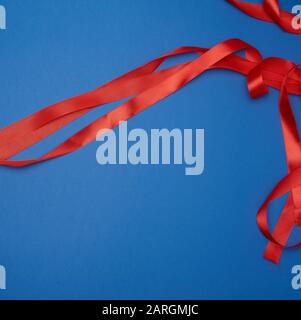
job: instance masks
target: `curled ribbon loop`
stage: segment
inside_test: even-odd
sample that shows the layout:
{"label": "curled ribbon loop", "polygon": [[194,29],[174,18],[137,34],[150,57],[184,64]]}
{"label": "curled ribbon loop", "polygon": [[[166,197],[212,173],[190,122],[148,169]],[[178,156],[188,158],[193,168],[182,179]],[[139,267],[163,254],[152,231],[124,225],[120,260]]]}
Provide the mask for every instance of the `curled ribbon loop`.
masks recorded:
{"label": "curled ribbon loop", "polygon": [[293,28],[293,20],[295,17],[293,14],[283,10],[280,8],[278,0],[263,0],[263,4],[256,4],[238,0],[226,0],[231,4],[248,15],[257,19],[268,22],[275,23],[285,31],[289,33],[296,34],[301,34],[301,28]]}
{"label": "curled ribbon loop", "polygon": [[[284,140],[289,173],[287,177],[282,180],[275,188],[266,200],[258,212],[257,217],[257,222],[260,229],[269,241],[264,254],[265,258],[275,263],[278,263],[284,248],[296,248],[301,246],[301,242],[290,246],[285,246],[292,230],[295,225],[300,225],[301,219],[301,178],[298,174],[301,168],[301,144],[298,131],[297,126],[291,106],[287,90],[287,86],[289,75],[296,71],[299,66],[295,64],[288,72],[283,82],[280,93],[279,102],[279,108]],[[290,192],[288,199],[274,230],[272,235],[268,226],[267,209],[270,202],[283,195],[288,192]]]}

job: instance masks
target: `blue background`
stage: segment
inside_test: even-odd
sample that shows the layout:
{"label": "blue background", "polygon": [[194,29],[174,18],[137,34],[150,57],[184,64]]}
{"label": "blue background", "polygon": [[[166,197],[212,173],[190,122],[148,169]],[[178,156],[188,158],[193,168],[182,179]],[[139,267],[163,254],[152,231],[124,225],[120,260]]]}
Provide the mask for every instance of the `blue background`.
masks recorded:
{"label": "blue background", "polygon": [[[301,298],[301,292],[291,289],[291,267],[301,263],[301,250],[286,251],[279,266],[273,266],[262,258],[266,241],[257,228],[255,217],[258,208],[271,189],[286,173],[285,157],[277,106],[278,91],[272,90],[268,96],[252,101],[248,94],[244,77],[228,71],[215,70],[206,73],[177,93],[130,120],[128,128],[182,128],[205,128],[205,170],[202,176],[184,176],[184,166],[121,166],[99,166],[94,158],[99,143],[95,142],[77,152],[66,157],[21,170],[0,168],[0,263],[7,268],[7,291],[0,291],[0,299],[88,299],[166,299],[198,299]],[[90,90],[153,58],[179,46],[190,45],[209,47],[228,38],[238,37],[259,48],[264,57],[278,56],[300,62],[300,37],[285,33],[274,25],[249,18],[222,0],[109,0],[54,0],[50,1],[26,0],[1,0],[7,11],[7,31],[0,31],[0,81],[1,85],[0,106],[0,125],[4,126],[56,101]],[[113,106],[107,106],[94,112],[23,154],[28,157],[40,154]],[[299,1],[281,1],[282,6],[288,10]],[[276,218],[281,200],[272,210]],[[301,111],[296,109],[297,118],[301,117]],[[295,106],[301,101],[294,97]]]}

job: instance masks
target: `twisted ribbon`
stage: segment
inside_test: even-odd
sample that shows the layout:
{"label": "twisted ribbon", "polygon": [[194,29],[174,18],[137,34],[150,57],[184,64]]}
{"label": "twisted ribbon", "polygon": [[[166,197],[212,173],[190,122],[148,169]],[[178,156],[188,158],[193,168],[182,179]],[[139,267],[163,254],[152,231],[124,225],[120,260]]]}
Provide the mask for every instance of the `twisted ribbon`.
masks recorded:
{"label": "twisted ribbon", "polygon": [[[269,241],[264,257],[275,263],[279,262],[283,250],[286,246],[291,231],[295,225],[301,225],[301,145],[296,123],[289,99],[289,94],[301,95],[301,72],[296,64],[287,60],[275,57],[263,59],[259,51],[243,41],[238,39],[231,39],[220,43],[210,49],[195,47],[181,47],[151,61],[94,90],[51,105],[23,119],[0,130],[0,166],[23,167],[69,154],[84,146],[95,139],[98,133],[113,128],[180,89],[193,79],[210,69],[219,68],[234,71],[246,76],[248,89],[252,98],[257,98],[268,93],[269,87],[280,90],[279,109],[289,173],[285,178],[280,181],[262,205],[257,215],[257,223],[262,233]],[[35,159],[13,160],[11,158],[97,107],[125,98],[129,99],[76,133],[53,149],[45,154]],[[273,233],[269,230],[267,212],[270,202],[287,193],[290,194]],[[197,57],[191,61],[183,63],[158,71],[159,66],[170,57],[186,53],[196,53]],[[235,54],[241,50],[245,51],[245,58]],[[300,247],[300,242],[287,248]],[[276,1],[265,1],[266,5],[270,3],[276,3]],[[239,2],[230,0],[233,4]],[[248,6],[242,7],[247,11]]]}
{"label": "twisted ribbon", "polygon": [[294,34],[301,34],[301,28],[294,28],[292,21],[295,17],[293,14],[283,10],[280,8],[278,0],[263,0],[263,4],[256,4],[238,0],[226,0],[231,4],[242,11],[248,15],[257,19],[276,24],[280,27],[285,31]]}

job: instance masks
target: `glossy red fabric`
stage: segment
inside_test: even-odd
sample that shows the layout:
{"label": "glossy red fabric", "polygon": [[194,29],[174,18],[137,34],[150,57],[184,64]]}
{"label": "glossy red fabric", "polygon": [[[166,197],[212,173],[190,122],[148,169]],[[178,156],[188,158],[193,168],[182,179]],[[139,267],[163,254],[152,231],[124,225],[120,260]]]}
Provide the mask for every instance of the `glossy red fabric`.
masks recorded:
{"label": "glossy red fabric", "polygon": [[260,20],[277,24],[280,27],[285,31],[294,34],[301,34],[301,28],[294,28],[292,23],[294,16],[293,14],[283,10],[280,8],[278,0],[263,0],[262,4],[256,4],[238,0],[226,0],[231,4],[245,13],[250,16]]}
{"label": "glossy red fabric", "polygon": [[[95,139],[100,130],[113,128],[178,90],[194,78],[211,69],[216,68],[226,69],[240,73],[246,77],[248,89],[253,99],[268,93],[269,86],[280,90],[279,108],[287,158],[289,173],[276,187],[266,200],[258,212],[257,221],[260,229],[269,241],[265,257],[274,262],[278,262],[292,228],[301,221],[301,158],[300,141],[295,120],[290,104],[288,94],[294,94],[301,95],[301,73],[296,64],[280,58],[271,58],[263,59],[259,51],[253,47],[239,39],[231,39],[220,43],[210,49],[194,47],[181,47],[149,62],[102,86],[92,91],[51,105],[19,121],[0,130],[0,165],[16,167],[23,167],[62,156],[77,150]],[[35,159],[19,160],[11,160],[12,157],[60,129],[98,106],[129,97],[128,100],[82,129],[52,150],[42,156]],[[270,232],[268,224],[267,209],[270,202],[286,193],[290,194],[286,205],[282,213],[274,233]],[[159,66],[169,57],[190,52],[196,53],[197,57],[191,61],[158,71]],[[245,53],[245,58],[237,55],[242,49]]]}

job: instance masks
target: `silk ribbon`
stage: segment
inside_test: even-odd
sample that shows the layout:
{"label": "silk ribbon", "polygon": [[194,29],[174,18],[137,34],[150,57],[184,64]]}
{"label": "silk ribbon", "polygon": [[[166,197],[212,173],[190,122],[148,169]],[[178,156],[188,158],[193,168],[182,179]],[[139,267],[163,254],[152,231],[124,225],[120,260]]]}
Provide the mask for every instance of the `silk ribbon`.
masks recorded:
{"label": "silk ribbon", "polygon": [[[301,145],[296,123],[289,99],[289,94],[301,95],[301,73],[296,64],[287,60],[275,57],[263,59],[258,50],[240,39],[231,39],[220,43],[209,49],[196,47],[181,47],[155,59],[94,90],[51,105],[27,117],[0,130],[0,166],[22,167],[45,161],[71,153],[94,140],[98,133],[115,127],[180,89],[196,77],[211,69],[225,69],[240,73],[246,77],[248,89],[252,98],[257,98],[268,93],[269,87],[280,90],[279,109],[289,173],[277,185],[265,201],[258,212],[257,217],[258,226],[263,234],[269,241],[264,257],[277,264],[294,226],[301,224]],[[125,98],[129,99],[79,131],[50,151],[36,159],[12,160],[11,158],[97,107]],[[269,229],[267,213],[270,202],[289,192],[288,199],[273,233]],[[196,52],[197,57],[193,60],[161,70],[157,69],[168,58],[176,55]],[[289,247],[299,247],[301,242]],[[237,54],[244,50],[244,57]]]}

